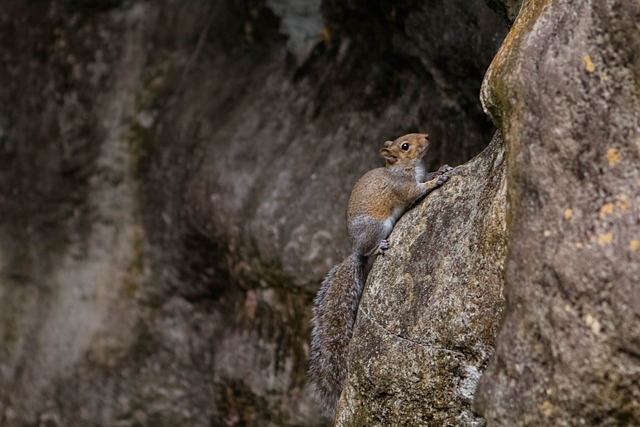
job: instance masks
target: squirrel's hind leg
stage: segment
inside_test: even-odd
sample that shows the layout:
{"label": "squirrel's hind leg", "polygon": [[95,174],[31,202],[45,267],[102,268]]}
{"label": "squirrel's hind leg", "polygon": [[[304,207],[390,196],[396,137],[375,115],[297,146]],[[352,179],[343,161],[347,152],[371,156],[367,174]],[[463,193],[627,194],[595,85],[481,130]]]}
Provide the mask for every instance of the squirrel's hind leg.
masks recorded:
{"label": "squirrel's hind leg", "polygon": [[375,255],[384,253],[389,247],[389,242],[387,238],[393,228],[394,222],[392,218],[385,220],[381,220],[365,215],[351,219],[348,224],[349,233],[351,240],[353,251],[361,255],[369,257]]}

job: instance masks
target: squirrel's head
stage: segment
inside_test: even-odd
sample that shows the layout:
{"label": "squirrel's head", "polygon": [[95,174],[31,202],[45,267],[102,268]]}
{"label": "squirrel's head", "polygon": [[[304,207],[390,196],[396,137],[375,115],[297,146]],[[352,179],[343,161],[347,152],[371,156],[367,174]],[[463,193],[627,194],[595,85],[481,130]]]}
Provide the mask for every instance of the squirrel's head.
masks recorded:
{"label": "squirrel's head", "polygon": [[429,146],[429,134],[419,134],[415,133],[403,136],[393,141],[386,141],[383,148],[380,151],[381,155],[386,159],[387,165],[401,166],[405,166],[409,167],[413,166],[416,160],[420,160],[426,153]]}

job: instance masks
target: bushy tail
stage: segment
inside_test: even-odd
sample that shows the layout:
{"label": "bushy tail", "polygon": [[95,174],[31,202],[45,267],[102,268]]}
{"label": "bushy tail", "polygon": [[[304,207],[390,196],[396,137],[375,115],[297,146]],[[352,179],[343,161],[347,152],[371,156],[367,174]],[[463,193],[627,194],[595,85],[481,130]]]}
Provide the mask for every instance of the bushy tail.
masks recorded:
{"label": "bushy tail", "polygon": [[310,355],[309,376],[318,397],[329,412],[334,413],[347,375],[347,358],[349,345],[366,276],[365,267],[367,258],[353,253],[341,263],[332,269],[323,282],[314,302],[312,324],[312,337]]}

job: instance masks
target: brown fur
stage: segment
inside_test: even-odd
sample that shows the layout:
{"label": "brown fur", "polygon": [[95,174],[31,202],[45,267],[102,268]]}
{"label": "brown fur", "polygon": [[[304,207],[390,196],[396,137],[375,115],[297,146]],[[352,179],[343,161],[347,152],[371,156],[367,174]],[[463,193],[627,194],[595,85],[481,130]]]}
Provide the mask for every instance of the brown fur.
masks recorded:
{"label": "brown fur", "polygon": [[[416,168],[423,168],[422,158],[427,151],[429,144],[427,134],[410,134],[392,141],[385,142],[385,147],[379,151],[386,161],[386,167],[373,169],[362,176],[353,188],[348,207],[347,218],[362,215],[368,215],[378,219],[384,219],[392,214],[394,207],[409,204],[416,200],[422,193],[420,186],[416,184],[415,174]],[[409,143],[409,149],[405,151],[401,148],[404,143]]]}

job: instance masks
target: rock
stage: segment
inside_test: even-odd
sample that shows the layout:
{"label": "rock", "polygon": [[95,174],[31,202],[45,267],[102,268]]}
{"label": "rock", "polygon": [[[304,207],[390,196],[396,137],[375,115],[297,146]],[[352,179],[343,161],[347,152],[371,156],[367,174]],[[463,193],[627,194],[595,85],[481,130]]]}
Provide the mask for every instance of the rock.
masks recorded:
{"label": "rock", "polygon": [[478,379],[489,361],[503,306],[503,272],[506,247],[506,191],[504,153],[501,136],[497,133],[490,146],[472,161],[455,169],[449,182],[431,194],[401,218],[390,236],[391,247],[382,258],[377,259],[367,281],[359,309],[349,354],[349,374],[339,405],[336,426],[438,425],[447,426],[481,426],[484,422],[471,413],[471,403]]}
{"label": "rock", "polygon": [[480,382],[476,398],[477,407],[490,426],[552,425],[557,426],[640,426],[640,301],[637,282],[640,274],[640,60],[639,2],[558,1],[525,1],[515,23],[490,68],[483,84],[482,99],[486,110],[503,132],[506,148],[509,239],[505,289],[507,304],[503,323],[498,334],[495,356]]}

